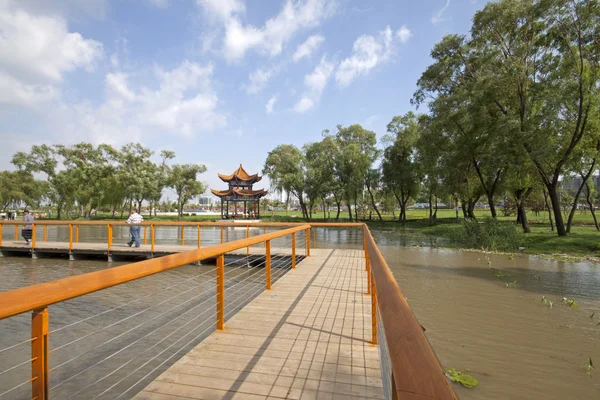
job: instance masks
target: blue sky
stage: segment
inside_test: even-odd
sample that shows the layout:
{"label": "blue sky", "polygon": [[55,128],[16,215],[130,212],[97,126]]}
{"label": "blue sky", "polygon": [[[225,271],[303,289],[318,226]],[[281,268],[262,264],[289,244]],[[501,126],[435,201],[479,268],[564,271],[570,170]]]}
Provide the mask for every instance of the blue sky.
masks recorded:
{"label": "blue sky", "polygon": [[473,13],[484,5],[483,0],[361,0],[37,0],[0,0],[0,168],[10,168],[10,158],[15,151],[27,151],[33,144],[74,143],[84,141],[118,146],[137,140],[158,153],[162,148],[176,151],[175,163],[204,163],[209,169],[201,178],[214,188],[223,187],[216,172],[230,173],[242,162],[249,173],[260,172],[268,152],[280,143],[300,145],[321,139],[321,131],[357,122],[383,136],[392,117],[412,109],[409,102],[420,74],[429,65],[431,48],[447,33],[468,33]]}

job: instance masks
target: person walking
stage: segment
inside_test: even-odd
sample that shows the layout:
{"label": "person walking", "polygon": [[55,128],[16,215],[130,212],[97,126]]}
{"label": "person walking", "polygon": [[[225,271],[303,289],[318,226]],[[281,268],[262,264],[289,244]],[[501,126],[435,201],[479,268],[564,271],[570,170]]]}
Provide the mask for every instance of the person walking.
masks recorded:
{"label": "person walking", "polygon": [[134,242],[137,249],[140,247],[139,237],[140,233],[140,228],[139,224],[143,221],[143,217],[137,213],[137,209],[134,208],[130,216],[126,221],[127,224],[133,224],[130,228],[131,240],[127,243],[130,248]]}
{"label": "person walking", "polygon": [[24,223],[22,231],[22,236],[25,240],[27,244],[29,244],[32,237],[32,230],[33,228],[31,224],[34,222],[34,216],[30,214],[28,210],[24,210],[24,215],[23,219]]}

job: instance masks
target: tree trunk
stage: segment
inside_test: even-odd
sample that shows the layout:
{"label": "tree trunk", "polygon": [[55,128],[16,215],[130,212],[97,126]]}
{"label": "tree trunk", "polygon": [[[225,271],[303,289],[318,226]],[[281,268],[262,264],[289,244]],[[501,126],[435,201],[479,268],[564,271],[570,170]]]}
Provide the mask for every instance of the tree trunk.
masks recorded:
{"label": "tree trunk", "polygon": [[433,205],[432,203],[433,197],[431,193],[429,195],[429,222],[431,226],[433,223]]}
{"label": "tree trunk", "polygon": [[595,169],[596,163],[596,159],[594,158],[589,170],[586,175],[580,174],[582,179],[582,183],[578,189],[574,198],[573,204],[570,213],[568,217],[566,231],[568,233],[570,233],[572,223],[577,207],[579,199],[585,185],[587,185],[587,182],[592,173]]}
{"label": "tree trunk", "polygon": [[377,214],[380,221],[384,220],[383,219],[377,207],[375,202],[374,197],[370,188],[370,185],[367,185],[367,189],[370,196],[371,202],[374,209]]}
{"label": "tree trunk", "polygon": [[471,199],[469,199],[468,206],[468,214],[469,218],[476,219],[474,212],[474,208],[478,199],[477,200]]}
{"label": "tree trunk", "polygon": [[555,219],[555,223],[558,236],[566,236],[567,234],[564,224],[557,189],[557,183],[550,183],[552,184],[546,185],[552,206],[554,214]]}
{"label": "tree trunk", "polygon": [[586,188],[586,201],[588,205],[590,208],[591,214],[593,218],[595,226],[598,231],[600,231],[600,226],[596,217],[594,204],[593,203],[591,197],[591,191],[588,183],[586,182],[585,186]]}
{"label": "tree trunk", "polygon": [[130,215],[133,207],[133,199],[131,199],[133,198],[129,199],[129,213]]}
{"label": "tree trunk", "polygon": [[183,204],[184,203],[178,202],[178,221],[181,221],[182,216]]}
{"label": "tree trunk", "polygon": [[517,212],[518,216],[517,220],[521,225],[524,233],[530,233],[531,231],[528,222],[525,205],[525,201],[531,193],[534,188],[530,187],[526,189],[520,189],[515,192],[515,200],[517,204]]}
{"label": "tree trunk", "polygon": [[322,208],[323,212],[324,220],[327,220],[326,210],[325,201],[324,197],[321,198],[322,202]]}
{"label": "tree trunk", "polygon": [[545,206],[548,212],[549,218],[549,222],[551,227],[551,231],[554,231],[554,225],[553,221],[551,208],[549,203],[548,202],[548,193],[544,190],[543,189],[543,194],[545,202]]}
{"label": "tree trunk", "polygon": [[347,197],[347,202],[349,218],[349,222],[353,222],[353,220],[351,208],[351,200],[348,198]]}
{"label": "tree trunk", "polygon": [[469,217],[468,213],[468,209],[467,200],[461,200],[461,203],[463,215],[464,219],[468,219]]}

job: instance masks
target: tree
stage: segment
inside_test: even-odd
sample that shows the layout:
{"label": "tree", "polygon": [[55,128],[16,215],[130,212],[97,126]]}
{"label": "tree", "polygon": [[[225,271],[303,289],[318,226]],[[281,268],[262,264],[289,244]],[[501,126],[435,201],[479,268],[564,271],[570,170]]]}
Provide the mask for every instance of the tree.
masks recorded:
{"label": "tree", "polygon": [[385,149],[382,165],[383,171],[383,180],[386,186],[396,199],[400,208],[399,222],[406,222],[406,207],[409,199],[416,197],[418,193],[421,179],[420,172],[415,161],[416,144],[421,134],[421,129],[417,117],[413,112],[409,112],[403,116],[398,116],[394,117],[387,127],[388,132],[392,133],[395,137],[393,144]]}
{"label": "tree", "polygon": [[303,153],[296,147],[292,145],[280,145],[269,152],[262,172],[269,177],[272,187],[279,191],[285,191],[293,195],[298,199],[304,218],[309,218],[308,211],[304,200],[305,188],[305,172],[303,167],[305,164],[305,159]]}
{"label": "tree", "polygon": [[372,205],[376,212],[380,215],[375,203],[371,187],[372,183],[369,178],[373,162],[377,159],[379,153],[376,147],[377,142],[375,133],[367,130],[357,123],[350,126],[344,127],[338,124],[335,140],[339,150],[336,154],[335,163],[336,176],[340,183],[347,202],[350,222],[352,219],[352,204],[357,212],[357,205],[358,193],[363,191],[366,188],[369,193]]}
{"label": "tree", "polygon": [[600,70],[598,61],[600,57],[600,8],[598,0],[575,1],[553,0],[505,0],[489,4],[474,16],[471,45],[477,49],[483,72],[487,82],[494,82],[493,90],[488,90],[487,94],[506,117],[516,140],[521,143],[534,164],[551,200],[558,236],[567,235],[560,209],[560,200],[558,194],[559,179],[585,136],[590,134],[589,120],[598,98]]}
{"label": "tree", "polygon": [[323,218],[327,219],[325,202],[328,196],[331,192],[335,185],[335,162],[332,156],[337,150],[335,142],[330,136],[325,136],[322,141],[307,144],[303,147],[306,170],[306,190],[310,202],[309,207],[312,215],[312,207],[313,199],[318,197],[321,202],[323,214]]}
{"label": "tree", "polygon": [[206,167],[204,165],[196,164],[185,164],[181,165],[177,164],[170,167],[168,170],[166,182],[166,186],[172,188],[176,193],[178,197],[177,203],[178,219],[180,221],[183,214],[183,206],[194,197],[200,195],[206,190],[206,186],[201,182],[197,181],[197,175],[206,171]]}

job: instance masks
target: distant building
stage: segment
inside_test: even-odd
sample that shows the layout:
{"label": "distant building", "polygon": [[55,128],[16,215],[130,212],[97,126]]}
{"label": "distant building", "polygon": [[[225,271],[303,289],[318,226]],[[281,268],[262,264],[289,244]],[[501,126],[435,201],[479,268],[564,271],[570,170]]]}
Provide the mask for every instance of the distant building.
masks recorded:
{"label": "distant building", "polygon": [[568,190],[578,190],[582,184],[582,178],[579,176],[568,176],[570,177],[565,177],[561,183],[562,188]]}

